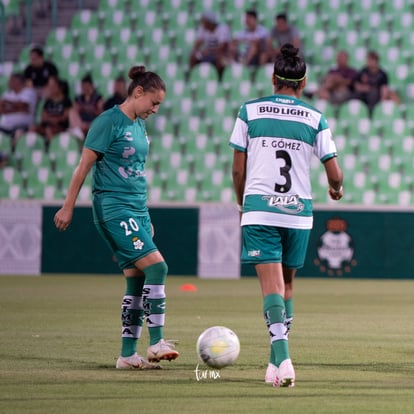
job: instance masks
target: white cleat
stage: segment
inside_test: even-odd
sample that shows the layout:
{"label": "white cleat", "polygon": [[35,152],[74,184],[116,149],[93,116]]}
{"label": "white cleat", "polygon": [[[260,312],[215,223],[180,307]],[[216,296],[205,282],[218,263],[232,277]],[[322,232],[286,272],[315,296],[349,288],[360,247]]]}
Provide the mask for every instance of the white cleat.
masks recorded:
{"label": "white cleat", "polygon": [[277,373],[277,369],[279,369],[273,363],[269,362],[266,372],[265,377],[265,383],[271,383],[273,384]]}
{"label": "white cleat", "polygon": [[158,362],[162,360],[166,360],[170,361],[175,359],[179,356],[179,352],[174,349],[175,348],[174,341],[168,341],[161,339],[158,343],[150,346],[147,351],[147,357],[149,362]]}
{"label": "white cleat", "polygon": [[161,366],[159,365],[149,363],[146,359],[136,353],[131,356],[125,357],[119,356],[116,363],[116,368],[119,369],[143,369],[141,370],[148,369],[161,369]]}
{"label": "white cleat", "polygon": [[274,387],[295,387],[295,372],[292,363],[291,359],[285,359],[276,370],[276,375],[273,384]]}

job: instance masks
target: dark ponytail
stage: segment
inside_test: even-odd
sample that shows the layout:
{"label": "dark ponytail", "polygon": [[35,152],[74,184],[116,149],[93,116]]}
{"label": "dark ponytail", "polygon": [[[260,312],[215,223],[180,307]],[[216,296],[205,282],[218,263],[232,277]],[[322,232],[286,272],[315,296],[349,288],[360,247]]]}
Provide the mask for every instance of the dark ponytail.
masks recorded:
{"label": "dark ponytail", "polygon": [[128,76],[131,80],[128,89],[128,96],[132,96],[133,92],[137,86],[141,86],[145,92],[149,90],[161,90],[166,91],[166,87],[164,82],[156,73],[152,72],[146,70],[145,66],[134,66],[129,69]]}
{"label": "dark ponytail", "polygon": [[301,82],[306,76],[306,65],[303,59],[299,54],[299,49],[294,47],[292,44],[287,43],[282,46],[280,52],[276,57],[274,67],[273,77],[275,86],[277,91],[283,88],[290,88],[297,91],[300,88]]}

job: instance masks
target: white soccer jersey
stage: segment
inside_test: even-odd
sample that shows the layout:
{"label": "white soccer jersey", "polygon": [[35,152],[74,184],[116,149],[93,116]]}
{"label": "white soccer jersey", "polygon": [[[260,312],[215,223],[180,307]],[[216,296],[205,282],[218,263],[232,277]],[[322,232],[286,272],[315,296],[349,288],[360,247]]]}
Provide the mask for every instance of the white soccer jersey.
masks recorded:
{"label": "white soccer jersey", "polygon": [[255,224],[304,229],[312,229],[312,202],[310,172],[311,158],[313,153],[323,162],[337,155],[331,132],[323,115],[313,107],[296,98],[283,95],[274,95],[246,102],[241,106],[230,140],[230,146],[247,154],[246,179],[244,194],[242,225]]}

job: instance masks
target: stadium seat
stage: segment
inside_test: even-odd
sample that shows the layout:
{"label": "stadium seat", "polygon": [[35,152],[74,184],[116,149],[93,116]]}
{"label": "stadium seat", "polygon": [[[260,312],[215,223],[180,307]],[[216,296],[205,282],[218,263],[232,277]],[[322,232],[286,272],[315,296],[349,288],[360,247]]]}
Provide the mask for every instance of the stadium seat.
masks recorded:
{"label": "stadium seat", "polygon": [[62,196],[65,197],[75,168],[79,161],[80,155],[78,150],[68,150],[65,154],[65,156],[56,160],[56,170],[55,174],[57,179],[57,185]]}
{"label": "stadium seat", "polygon": [[46,165],[38,168],[24,177],[27,195],[30,198],[48,200],[53,200],[56,198],[57,188],[57,182],[56,177],[51,171],[48,165]]}
{"label": "stadium seat", "polygon": [[16,160],[19,170],[21,170],[22,164],[24,162],[29,162],[26,160],[30,160],[33,151],[38,150],[45,153],[45,146],[44,139],[39,135],[33,132],[28,132],[21,137],[17,142],[15,148],[14,156]]}
{"label": "stadium seat", "polygon": [[6,199],[15,200],[25,196],[22,191],[23,187],[22,177],[16,169],[12,166],[6,166],[0,170],[0,199]]}
{"label": "stadium seat", "polygon": [[99,11],[112,12],[118,10],[124,10],[128,6],[129,0],[100,0],[99,3]]}
{"label": "stadium seat", "polygon": [[[74,41],[71,29],[64,27],[58,27],[51,30],[47,36],[45,44],[45,50],[48,56],[54,57],[55,55],[58,56],[59,48],[63,48],[64,46],[68,45],[72,46]],[[63,57],[68,52],[62,54]],[[60,60],[55,60],[58,62]]]}
{"label": "stadium seat", "polygon": [[105,30],[119,30],[125,27],[130,27],[130,18],[128,14],[123,7],[118,7],[113,9],[107,10],[102,10],[101,7],[98,13],[98,21],[99,27]]}
{"label": "stadium seat", "polygon": [[131,66],[131,62],[133,62],[133,65],[145,65],[145,57],[142,49],[140,49],[138,45],[133,43],[125,46],[118,50],[117,59],[117,64],[128,68]]}
{"label": "stadium seat", "polygon": [[84,30],[90,28],[99,28],[98,13],[94,11],[87,9],[81,9],[75,13],[71,21],[71,25],[72,29],[79,30]]}
{"label": "stadium seat", "polygon": [[[199,83],[203,82],[212,81],[218,82],[218,76],[216,68],[210,63],[203,62],[193,67],[189,74],[189,79],[190,83]],[[217,85],[216,88],[217,90]]]}
{"label": "stadium seat", "polygon": [[362,170],[356,170],[353,175],[351,172],[345,173],[344,180],[344,186],[345,190],[344,195],[344,201],[347,203],[362,204],[363,200],[364,192],[370,189],[370,184],[368,181],[368,176],[366,172]]}
{"label": "stadium seat", "polygon": [[352,99],[340,105],[338,111],[338,116],[339,120],[343,125],[349,128],[350,124],[354,123],[356,119],[361,119],[359,118],[367,119],[369,118],[369,114],[367,106],[360,100]]}
{"label": "stadium seat", "polygon": [[12,149],[11,147],[11,143],[12,141],[10,136],[0,131],[0,152],[4,152],[8,154],[10,154]]}
{"label": "stadium seat", "polygon": [[51,165],[52,170],[56,171],[60,168],[65,168],[61,165],[64,164],[66,160],[66,154],[70,151],[80,152],[80,145],[78,140],[68,132],[59,133],[50,143],[48,151],[49,161]]}

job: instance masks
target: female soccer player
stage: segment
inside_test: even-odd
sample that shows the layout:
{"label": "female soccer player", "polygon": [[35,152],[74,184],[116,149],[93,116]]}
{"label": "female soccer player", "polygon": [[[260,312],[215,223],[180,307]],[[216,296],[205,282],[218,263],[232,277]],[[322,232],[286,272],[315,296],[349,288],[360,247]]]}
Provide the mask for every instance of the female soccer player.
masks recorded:
{"label": "female soccer player", "polygon": [[[160,367],[152,362],[176,359],[179,355],[172,342],[163,340],[163,328],[165,316],[165,284],[168,267],[152,239],[153,231],[146,203],[147,199],[146,181],[144,168],[149,146],[144,120],[157,112],[165,97],[166,89],[164,82],[157,74],[145,70],[144,66],[135,66],[130,69],[128,75],[131,80],[128,89],[128,96],[124,102],[104,112],[95,119],[87,135],[79,164],[75,170],[63,206],[56,214],[54,220],[56,227],[61,231],[66,230],[71,222],[76,199],[86,176],[93,165],[93,209],[94,221],[98,231],[112,249],[126,278],[126,292],[122,302],[122,344],[121,353],[116,364],[117,369],[136,368],[147,369]],[[142,330],[145,315],[149,331],[150,345],[147,351],[147,359],[137,354],[137,342]]]}
{"label": "female soccer player", "polygon": [[293,315],[292,291],[294,278],[297,269],[303,266],[312,222],[312,210],[310,170],[312,152],[319,157],[325,168],[328,180],[330,197],[338,201],[342,196],[342,172],[336,160],[337,154],[331,132],[323,115],[299,99],[306,83],[306,64],[298,54],[299,50],[285,43],[275,61],[273,77],[274,95],[246,102],[240,108],[230,140],[230,145],[234,148],[233,169],[233,183],[241,215],[242,237],[242,262],[255,265],[263,297],[263,310],[271,341],[270,359],[265,378],[265,382],[272,382],[275,387],[290,387],[295,385],[295,372],[290,358],[288,346],[288,334]]}

